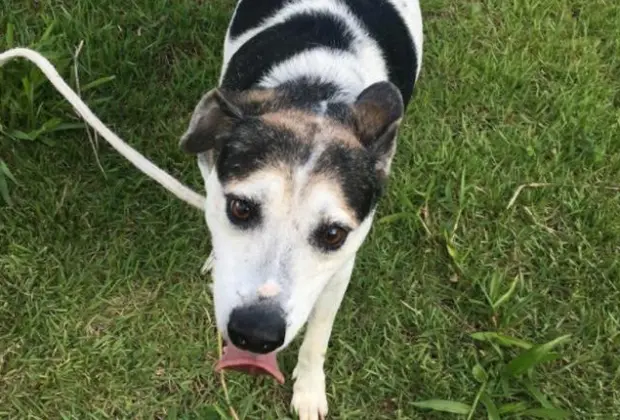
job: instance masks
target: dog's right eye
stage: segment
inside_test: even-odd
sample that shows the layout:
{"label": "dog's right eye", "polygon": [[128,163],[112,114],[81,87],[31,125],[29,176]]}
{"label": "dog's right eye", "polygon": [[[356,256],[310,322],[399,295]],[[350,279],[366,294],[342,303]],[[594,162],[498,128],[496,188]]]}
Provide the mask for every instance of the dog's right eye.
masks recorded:
{"label": "dog's right eye", "polygon": [[346,240],[350,230],[335,224],[321,226],[315,233],[314,236],[314,241],[319,247],[325,251],[336,251],[343,245]]}
{"label": "dog's right eye", "polygon": [[246,227],[255,222],[258,217],[258,206],[254,203],[250,201],[235,197],[227,197],[227,214],[230,221],[237,226]]}

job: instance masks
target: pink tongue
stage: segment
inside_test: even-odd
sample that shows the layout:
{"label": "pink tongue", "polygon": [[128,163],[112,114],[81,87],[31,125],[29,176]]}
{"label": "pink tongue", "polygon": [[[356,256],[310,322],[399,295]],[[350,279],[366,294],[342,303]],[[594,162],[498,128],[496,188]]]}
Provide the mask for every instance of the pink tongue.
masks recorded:
{"label": "pink tongue", "polygon": [[265,354],[256,354],[241,350],[232,345],[226,345],[223,350],[222,358],[218,362],[215,368],[216,372],[226,369],[230,369],[257,375],[259,374],[268,375],[272,377],[281,384],[285,384],[285,378],[279,368],[276,356],[276,352]]}

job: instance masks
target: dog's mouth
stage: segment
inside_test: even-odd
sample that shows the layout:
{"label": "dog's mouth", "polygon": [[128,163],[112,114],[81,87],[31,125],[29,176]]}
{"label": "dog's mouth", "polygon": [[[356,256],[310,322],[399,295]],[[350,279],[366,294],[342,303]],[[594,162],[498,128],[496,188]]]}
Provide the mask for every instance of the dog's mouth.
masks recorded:
{"label": "dog's mouth", "polygon": [[229,343],[227,343],[224,347],[222,356],[216,365],[215,369],[217,373],[223,370],[234,370],[255,375],[267,375],[272,377],[282,385],[285,381],[284,376],[280,370],[278,365],[276,352],[264,354],[257,354],[242,350]]}

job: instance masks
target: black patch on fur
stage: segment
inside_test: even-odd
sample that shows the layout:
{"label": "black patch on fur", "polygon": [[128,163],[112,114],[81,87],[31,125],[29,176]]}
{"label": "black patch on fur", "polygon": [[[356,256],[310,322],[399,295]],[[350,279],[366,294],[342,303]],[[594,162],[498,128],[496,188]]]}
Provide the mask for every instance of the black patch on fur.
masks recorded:
{"label": "black patch on fur", "polygon": [[238,5],[232,22],[230,28],[230,35],[234,38],[249,30],[258,26],[266,19],[273,15],[285,5],[289,0],[241,0]]}
{"label": "black patch on fur", "polygon": [[272,127],[263,123],[258,118],[251,118],[243,121],[234,127],[222,144],[222,148],[218,156],[216,166],[219,179],[223,183],[235,179],[242,179],[259,169],[271,163],[281,162],[294,167],[303,165],[309,159],[311,152],[310,145],[301,143],[294,134],[284,129]]}
{"label": "black patch on fur", "polygon": [[323,173],[336,178],[339,182],[348,205],[354,210],[359,222],[363,221],[376,204],[382,193],[383,188],[375,170],[375,162],[369,153],[364,149],[352,148],[337,144],[331,144],[320,156],[314,169],[316,173]]}
{"label": "black patch on fur", "polygon": [[275,66],[299,53],[320,47],[325,47],[333,49],[348,50],[351,45],[353,38],[345,22],[336,16],[318,12],[310,12],[293,16],[281,24],[275,25],[259,33],[248,41],[232,56],[223,79],[222,86],[229,89],[240,91],[248,89],[261,80]]}
{"label": "black patch on fur", "polygon": [[355,127],[356,122],[350,106],[343,102],[329,102],[325,115],[327,117],[337,121],[346,126],[351,127]]}
{"label": "black patch on fur", "polygon": [[396,9],[387,0],[345,0],[345,2],[358,19],[365,25],[369,33],[378,43],[386,60],[390,79],[399,89],[402,95],[404,103],[408,104],[414,91],[416,70],[418,60],[413,42],[405,23]]}
{"label": "black patch on fur", "polygon": [[[268,99],[253,101],[242,98],[238,101],[245,115],[252,116],[258,116],[270,112],[275,112],[284,109],[296,109],[315,113],[319,113],[321,101],[329,101],[341,91],[338,86],[330,82],[319,80],[318,78],[303,76],[286,82],[278,86],[274,91],[272,97],[267,96]],[[270,90],[266,88],[254,88],[253,91]]]}
{"label": "black patch on fur", "polygon": [[323,101],[327,101],[334,97],[340,90],[338,86],[332,83],[309,77],[301,77],[287,82],[278,86],[278,95],[282,102],[293,107],[306,110],[313,110],[317,103]]}

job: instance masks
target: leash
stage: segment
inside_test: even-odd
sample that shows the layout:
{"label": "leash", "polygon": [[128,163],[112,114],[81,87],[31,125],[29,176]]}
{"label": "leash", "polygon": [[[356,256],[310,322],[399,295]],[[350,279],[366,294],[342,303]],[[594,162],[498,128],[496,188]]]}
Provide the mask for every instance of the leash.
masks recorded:
{"label": "leash", "polygon": [[44,74],[56,89],[73,107],[80,116],[115,149],[138,169],[155,181],[179,199],[204,212],[204,205],[205,197],[189,188],[161,169],[148,159],[121,139],[104,124],[99,119],[61,77],[52,64],[46,58],[36,51],[26,48],[14,48],[0,54],[0,67],[12,60],[18,58],[24,58],[35,64]]}
{"label": "leash", "polygon": [[[132,163],[135,167],[155,181],[178,198],[203,212],[205,197],[195,192],[161,169],[121,139],[104,124],[99,119],[61,77],[52,64],[46,58],[36,51],[25,48],[14,48],[0,54],[0,67],[16,58],[25,58],[35,64],[44,74],[57,90],[74,108],[84,120],[108,142],[111,146]],[[234,420],[240,420],[230,401],[230,397],[224,376],[224,372],[220,372],[220,378],[229,410]],[[201,269],[201,273],[205,274],[213,268],[213,254],[211,253]],[[222,336],[218,333],[218,352],[220,357],[222,356],[223,346]]]}

